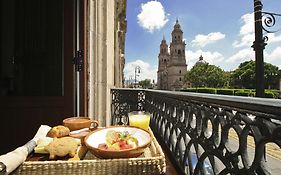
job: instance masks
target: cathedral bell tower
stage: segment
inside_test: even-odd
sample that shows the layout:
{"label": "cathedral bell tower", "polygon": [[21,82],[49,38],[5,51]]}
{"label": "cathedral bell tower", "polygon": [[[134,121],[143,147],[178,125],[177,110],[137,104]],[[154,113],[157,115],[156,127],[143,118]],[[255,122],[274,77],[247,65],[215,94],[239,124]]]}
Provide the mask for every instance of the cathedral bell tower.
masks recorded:
{"label": "cathedral bell tower", "polygon": [[171,36],[172,34],[172,42],[170,44],[171,63],[172,64],[177,64],[186,65],[185,54],[185,41],[183,41],[183,30],[182,32],[181,27],[177,20],[176,19],[176,24],[174,26],[174,31],[173,29]]}
{"label": "cathedral bell tower", "polygon": [[168,50],[168,46],[166,42],[164,35],[160,45],[160,52],[158,56],[158,68],[157,77],[158,87],[162,89],[168,89],[168,84],[167,86],[168,81],[167,80],[168,76],[167,67],[169,63],[170,57]]}
{"label": "cathedral bell tower", "polygon": [[179,23],[177,19],[176,21],[176,25],[175,23],[174,28],[171,34],[172,36],[172,41],[170,44],[170,54],[168,51],[168,46],[164,37],[163,38],[160,45],[160,52],[158,56],[159,61],[158,66],[157,79],[158,89],[171,90],[178,90],[183,87],[184,76],[187,72],[187,67],[185,55],[185,47],[186,45],[184,40],[183,42],[183,32]]}
{"label": "cathedral bell tower", "polygon": [[169,75],[169,79],[168,84],[170,85],[169,88],[171,90],[178,90],[183,87],[184,76],[187,72],[187,67],[185,55],[185,47],[186,45],[184,40],[183,42],[183,32],[179,23],[177,19],[176,21],[176,25],[175,23],[174,28],[171,34],[172,36],[172,41],[170,44],[170,62],[168,68]]}

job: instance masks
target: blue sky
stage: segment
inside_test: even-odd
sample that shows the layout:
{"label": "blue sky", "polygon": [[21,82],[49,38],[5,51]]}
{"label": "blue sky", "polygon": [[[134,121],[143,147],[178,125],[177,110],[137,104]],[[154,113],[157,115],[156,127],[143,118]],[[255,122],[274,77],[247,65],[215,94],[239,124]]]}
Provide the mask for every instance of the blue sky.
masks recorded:
{"label": "blue sky", "polygon": [[[190,70],[201,54],[204,60],[227,71],[236,69],[240,63],[254,58],[254,52],[251,46],[254,40],[254,33],[253,0],[160,0],[156,1],[146,0],[127,0],[127,29],[125,47],[125,79],[134,79],[135,71],[135,66],[141,66],[141,71],[137,79],[142,80],[146,78],[157,81],[157,74],[159,47],[161,41],[164,35],[169,44],[171,41],[171,34],[177,18],[181,26],[186,44],[186,61]],[[269,39],[266,47],[264,51],[265,62],[281,67],[281,31],[273,34],[267,34]],[[273,12],[281,14],[281,0],[263,0],[263,11]],[[281,29],[281,17],[277,17],[275,26],[271,29]]]}

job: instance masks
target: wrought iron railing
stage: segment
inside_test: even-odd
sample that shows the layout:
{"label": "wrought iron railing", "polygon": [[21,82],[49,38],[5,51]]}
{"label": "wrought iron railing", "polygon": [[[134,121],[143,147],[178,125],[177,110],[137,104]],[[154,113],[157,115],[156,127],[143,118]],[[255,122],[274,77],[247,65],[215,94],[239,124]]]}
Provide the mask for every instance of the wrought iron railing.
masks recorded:
{"label": "wrought iron railing", "polygon": [[[172,156],[171,159],[181,173],[190,174],[233,174],[237,175],[248,174],[270,174],[270,166],[267,162],[266,145],[273,143],[280,151],[281,141],[281,125],[278,124],[281,118],[281,100],[244,97],[189,93],[185,92],[179,92],[133,89],[112,89],[112,124],[118,124],[127,123],[128,119],[127,115],[129,111],[141,110],[150,112],[152,114],[151,123],[151,127],[154,133],[164,145]],[[249,140],[254,139],[251,147]]]}

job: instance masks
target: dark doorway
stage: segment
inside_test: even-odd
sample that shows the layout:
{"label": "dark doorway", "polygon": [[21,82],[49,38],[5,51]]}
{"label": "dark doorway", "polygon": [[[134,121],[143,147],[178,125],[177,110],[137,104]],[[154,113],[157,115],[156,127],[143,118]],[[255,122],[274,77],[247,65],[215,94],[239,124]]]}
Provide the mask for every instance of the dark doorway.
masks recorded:
{"label": "dark doorway", "polygon": [[74,18],[75,4],[74,0],[1,0],[1,15],[0,22],[1,26],[0,71],[0,136],[1,140],[0,149],[0,154],[10,151],[24,144],[32,138],[41,124],[46,124],[51,126],[60,124],[63,118],[74,115],[74,73],[74,68],[72,62],[74,56],[75,42],[74,28],[75,24]]}

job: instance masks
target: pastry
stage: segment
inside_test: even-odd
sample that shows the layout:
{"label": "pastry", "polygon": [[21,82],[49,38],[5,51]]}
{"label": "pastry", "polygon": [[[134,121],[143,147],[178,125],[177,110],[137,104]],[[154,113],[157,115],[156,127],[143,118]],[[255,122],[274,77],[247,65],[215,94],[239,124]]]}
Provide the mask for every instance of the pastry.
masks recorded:
{"label": "pastry", "polygon": [[36,153],[45,154],[49,153],[45,150],[45,146],[46,146],[52,142],[53,140],[53,138],[47,137],[41,137],[43,138],[39,138],[37,142],[37,146],[34,148],[34,152]]}
{"label": "pastry", "polygon": [[47,134],[48,137],[57,138],[68,136],[70,132],[69,128],[66,127],[61,125],[57,125],[59,126],[56,126],[52,128],[51,129]]}
{"label": "pastry", "polygon": [[77,152],[77,149],[80,144],[77,140],[71,137],[64,137],[60,138],[54,138],[54,139],[49,145],[45,146],[45,150],[49,152],[49,159],[54,159],[57,157],[55,156],[63,157],[69,155],[70,157],[74,157]]}

